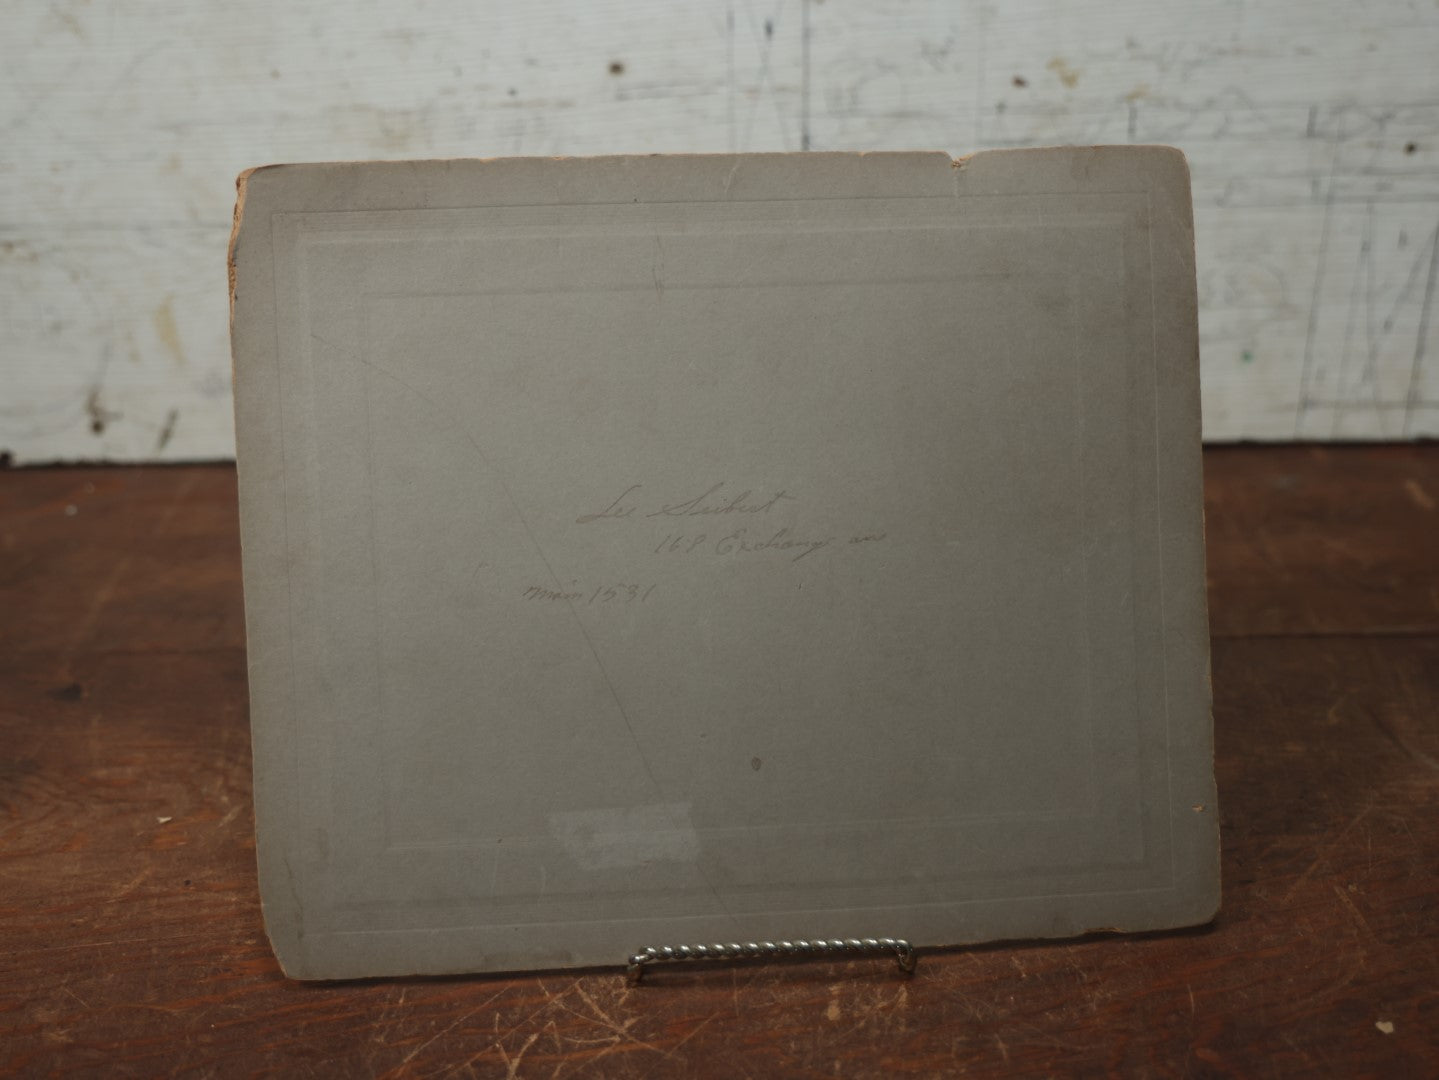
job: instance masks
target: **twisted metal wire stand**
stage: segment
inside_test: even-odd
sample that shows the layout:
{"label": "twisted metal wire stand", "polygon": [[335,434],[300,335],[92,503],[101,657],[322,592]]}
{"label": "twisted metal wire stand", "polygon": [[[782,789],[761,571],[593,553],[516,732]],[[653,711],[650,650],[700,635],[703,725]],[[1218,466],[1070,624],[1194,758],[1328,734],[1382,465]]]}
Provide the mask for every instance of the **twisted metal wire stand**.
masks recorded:
{"label": "twisted metal wire stand", "polygon": [[915,971],[916,955],[908,940],[889,938],[841,939],[837,938],[699,945],[649,946],[629,957],[626,980],[633,985],[639,983],[646,968],[654,964],[684,961],[801,958],[838,958],[849,955],[892,954],[901,972],[907,975]]}

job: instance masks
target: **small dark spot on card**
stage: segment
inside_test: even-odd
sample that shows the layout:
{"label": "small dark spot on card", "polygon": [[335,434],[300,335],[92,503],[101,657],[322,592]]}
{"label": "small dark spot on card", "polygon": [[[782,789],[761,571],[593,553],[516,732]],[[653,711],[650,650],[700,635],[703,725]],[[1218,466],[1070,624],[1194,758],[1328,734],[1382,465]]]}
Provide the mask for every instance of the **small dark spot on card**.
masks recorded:
{"label": "small dark spot on card", "polygon": [[78,701],[82,699],[84,693],[82,683],[73,682],[51,690],[50,695],[53,699],[64,701]]}
{"label": "small dark spot on card", "polygon": [[1416,142],[1411,141],[1406,143],[1404,150],[1405,154],[1411,155],[1417,152],[1418,146]]}
{"label": "small dark spot on card", "polygon": [[623,75],[626,69],[625,64],[621,61],[615,60],[609,63],[608,71],[611,75],[616,76]]}
{"label": "small dark spot on card", "polygon": [[757,756],[752,758],[750,763],[753,770],[758,771],[761,769],[763,763],[760,757]]}
{"label": "small dark spot on card", "polygon": [[1017,88],[1023,88],[1027,87],[1028,83],[1027,79],[1021,75],[1014,75],[1012,79],[1012,85]]}

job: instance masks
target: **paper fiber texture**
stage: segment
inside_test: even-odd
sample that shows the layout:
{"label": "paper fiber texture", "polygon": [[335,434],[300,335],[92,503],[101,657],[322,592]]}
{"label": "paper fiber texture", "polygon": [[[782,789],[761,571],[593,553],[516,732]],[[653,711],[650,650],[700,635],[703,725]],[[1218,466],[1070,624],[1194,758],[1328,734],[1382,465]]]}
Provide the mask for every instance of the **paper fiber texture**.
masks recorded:
{"label": "paper fiber texture", "polygon": [[957,162],[935,153],[627,157],[273,166],[244,176],[230,266],[260,882],[268,930],[285,971],[306,979],[618,964],[639,946],[812,937],[902,936],[921,946],[1192,925],[1213,915],[1219,892],[1203,561],[1194,253],[1187,167],[1177,150],[1131,147],[987,152]]}

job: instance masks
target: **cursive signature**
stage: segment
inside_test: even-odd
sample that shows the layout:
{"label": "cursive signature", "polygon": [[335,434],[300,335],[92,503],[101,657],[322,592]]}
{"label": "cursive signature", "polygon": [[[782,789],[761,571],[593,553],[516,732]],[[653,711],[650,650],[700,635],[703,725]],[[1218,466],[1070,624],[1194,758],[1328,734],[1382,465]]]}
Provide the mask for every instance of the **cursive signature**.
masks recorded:
{"label": "cursive signature", "polygon": [[[663,502],[641,515],[647,518],[745,514],[767,514],[781,502],[796,498],[783,490],[778,490],[768,497],[756,496],[752,488],[736,492],[726,491],[728,481],[719,481],[700,494],[680,501]],[[603,520],[621,520],[630,518],[641,511],[640,497],[635,494],[642,488],[642,484],[632,484],[601,510],[580,515],[575,520],[577,524],[588,524]]]}
{"label": "cursive signature", "polygon": [[623,519],[632,516],[636,509],[635,505],[626,505],[625,501],[630,494],[638,489],[643,485],[635,484],[629,487],[617,498],[604,509],[596,513],[584,514],[575,519],[577,524],[585,524],[604,519]]}
{"label": "cursive signature", "polygon": [[645,516],[649,517],[670,516],[722,515],[736,513],[758,514],[770,512],[781,500],[793,500],[791,496],[782,489],[763,502],[750,502],[754,495],[749,488],[732,496],[720,493],[727,483],[721,480],[699,495],[685,501],[664,505]]}

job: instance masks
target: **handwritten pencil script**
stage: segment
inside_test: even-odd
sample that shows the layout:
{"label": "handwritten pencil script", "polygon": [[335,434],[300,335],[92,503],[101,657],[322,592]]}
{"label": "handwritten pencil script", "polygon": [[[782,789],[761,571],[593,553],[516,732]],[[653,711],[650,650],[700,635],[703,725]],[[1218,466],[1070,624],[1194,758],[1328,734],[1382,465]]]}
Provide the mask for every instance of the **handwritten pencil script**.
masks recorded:
{"label": "handwritten pencil script", "polygon": [[768,514],[782,501],[795,498],[783,490],[777,491],[768,497],[756,496],[752,490],[746,489],[733,494],[726,492],[727,482],[720,481],[694,497],[672,502],[662,502],[645,512],[636,494],[644,485],[633,484],[601,511],[579,515],[575,520],[578,525],[605,520],[621,520],[634,517],[637,512],[648,518],[667,517],[678,518],[711,515],[754,514]]}
{"label": "handwritten pencil script", "polygon": [[674,526],[656,544],[652,539],[649,554],[657,556],[692,555],[728,556],[745,554],[782,553],[795,562],[826,548],[883,541],[887,534],[879,529],[838,536],[785,521],[801,500],[785,489],[758,490],[721,480],[694,494],[686,493],[680,499],[650,496],[641,484],[631,484],[612,500],[573,519],[578,526],[615,522],[632,522],[660,519]]}

